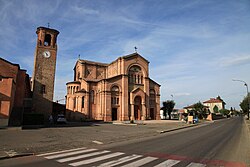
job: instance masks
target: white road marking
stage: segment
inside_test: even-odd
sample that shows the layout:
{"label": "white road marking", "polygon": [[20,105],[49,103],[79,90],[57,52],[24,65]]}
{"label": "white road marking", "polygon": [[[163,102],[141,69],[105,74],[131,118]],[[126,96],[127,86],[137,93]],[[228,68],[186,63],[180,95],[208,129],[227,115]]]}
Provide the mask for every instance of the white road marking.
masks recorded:
{"label": "white road marking", "polygon": [[142,155],[138,155],[134,154],[133,155],[124,157],[117,160],[112,161],[104,163],[98,166],[99,167],[105,167],[109,166],[107,167],[112,167],[126,162],[131,161],[138,158],[142,157]]}
{"label": "white road marking", "polygon": [[205,167],[206,165],[205,164],[195,163],[191,163],[186,167]]}
{"label": "white road marking", "polygon": [[67,152],[80,150],[85,149],[87,148],[83,147],[81,148],[79,148],[66,150],[54,152],[41,154],[35,156],[42,156],[53,155],[54,154]]}
{"label": "white road marking", "polygon": [[133,162],[123,166],[121,167],[138,167],[148,163],[157,159],[159,158],[151,157],[147,157],[142,159],[141,159],[137,161]]}
{"label": "white road marking", "polygon": [[6,155],[7,153],[9,157],[12,157],[18,154],[18,153],[13,150],[8,150],[10,151],[5,151]]}
{"label": "white road marking", "polygon": [[78,154],[86,152],[86,150],[81,150],[79,151],[71,152],[60,154],[58,154],[44,157],[47,159],[52,159],[64,157]]}
{"label": "white road marking", "polygon": [[97,141],[92,141],[92,142],[100,145],[104,143],[103,142]]}
{"label": "white road marking", "polygon": [[114,153],[106,155],[103,156],[90,159],[77,162],[69,164],[71,166],[77,166],[84,165],[96,162],[107,159],[115,157],[121,155],[122,155],[125,153],[117,152],[115,153]]}
{"label": "white road marking", "polygon": [[167,160],[155,166],[156,167],[171,167],[180,162],[181,161],[175,160],[169,160],[171,159]]}
{"label": "white road marking", "polygon": [[[73,157],[66,158],[57,160],[57,161],[63,163],[61,162],[66,162],[79,159],[84,158],[85,158],[93,156],[102,154],[111,152],[109,151],[98,151],[100,152],[95,152],[83,155],[81,155]],[[88,149],[92,151],[97,149],[90,149]]]}
{"label": "white road marking", "polygon": [[[47,159],[56,159],[56,161],[61,163],[80,159],[87,158],[87,159],[80,161],[68,164],[68,165],[73,166],[77,166],[89,164],[116,157],[125,154],[125,153],[120,152],[110,153],[111,151],[103,150],[105,151],[97,151],[97,149],[86,149],[86,147],[72,149],[54,152],[35,155],[40,157],[42,156]],[[142,159],[143,155],[138,155],[135,154],[123,157],[122,157],[118,159],[102,163],[97,167],[109,167],[118,166],[124,163],[130,163],[123,166],[121,167],[139,167],[158,159],[159,158],[153,157],[147,157],[143,158]],[[155,167],[171,167],[177,164],[182,161],[177,160],[173,160],[169,159],[162,162],[154,166]],[[206,165],[204,164],[191,162],[190,164],[185,167],[206,167]],[[15,154],[17,153],[13,150],[11,150],[7,152],[10,156]],[[105,153],[109,153],[110,154],[104,155],[100,155]],[[96,156],[98,157],[88,158],[89,157],[93,157],[91,156]],[[98,141],[94,141],[92,142],[97,142],[98,144]],[[58,159],[56,158],[61,158],[63,159]],[[81,155],[76,155],[79,154]]]}

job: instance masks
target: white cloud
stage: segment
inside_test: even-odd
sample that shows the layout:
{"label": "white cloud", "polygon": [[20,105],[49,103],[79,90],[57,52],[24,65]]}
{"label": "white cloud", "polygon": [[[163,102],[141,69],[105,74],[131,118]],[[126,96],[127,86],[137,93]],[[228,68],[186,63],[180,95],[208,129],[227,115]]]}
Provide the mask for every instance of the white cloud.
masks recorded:
{"label": "white cloud", "polygon": [[[99,11],[91,9],[85,8],[86,7],[81,7],[77,5],[75,5],[70,8],[73,10],[71,14],[74,13],[75,15],[79,14],[86,15],[98,15],[99,13]],[[78,13],[75,13],[76,12]]]}
{"label": "white cloud", "polygon": [[227,57],[222,57],[221,60],[222,63],[219,64],[222,66],[226,66],[224,67],[233,66],[242,65],[246,64],[250,64],[250,55],[239,55],[235,56]]}

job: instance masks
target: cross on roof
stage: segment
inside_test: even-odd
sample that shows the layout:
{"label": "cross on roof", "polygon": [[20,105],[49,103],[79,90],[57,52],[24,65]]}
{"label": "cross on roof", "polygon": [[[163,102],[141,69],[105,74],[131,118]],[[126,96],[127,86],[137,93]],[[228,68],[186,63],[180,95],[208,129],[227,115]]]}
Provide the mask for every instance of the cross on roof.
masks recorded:
{"label": "cross on roof", "polygon": [[135,46],[134,48],[136,53],[137,53],[137,49],[139,49]]}

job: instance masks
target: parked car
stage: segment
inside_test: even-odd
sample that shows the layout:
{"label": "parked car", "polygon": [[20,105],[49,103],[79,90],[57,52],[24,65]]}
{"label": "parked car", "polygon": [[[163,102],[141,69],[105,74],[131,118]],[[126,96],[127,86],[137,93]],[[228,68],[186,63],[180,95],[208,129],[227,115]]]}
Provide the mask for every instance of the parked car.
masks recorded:
{"label": "parked car", "polygon": [[198,118],[197,117],[193,119],[193,123],[196,124],[194,123],[198,123]]}
{"label": "parked car", "polygon": [[57,119],[57,123],[60,124],[66,124],[67,122],[67,121],[64,115],[62,114],[58,114]]}

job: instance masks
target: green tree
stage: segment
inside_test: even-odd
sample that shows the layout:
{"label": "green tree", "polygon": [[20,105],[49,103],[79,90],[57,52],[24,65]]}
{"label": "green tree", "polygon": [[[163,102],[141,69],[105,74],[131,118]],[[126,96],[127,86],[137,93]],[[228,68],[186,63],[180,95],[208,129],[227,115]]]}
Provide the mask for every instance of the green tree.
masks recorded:
{"label": "green tree", "polygon": [[219,109],[217,105],[215,105],[213,109],[214,113],[218,113],[219,111]]}
{"label": "green tree", "polygon": [[224,109],[222,109],[218,111],[222,114],[222,115],[227,116],[230,114],[230,110]]}
{"label": "green tree", "polygon": [[169,119],[171,119],[171,112],[173,111],[175,104],[176,103],[172,100],[166,100],[168,101],[164,101],[163,104],[162,111],[163,109],[163,114],[166,120],[167,112],[169,116]]}
{"label": "green tree", "polygon": [[208,114],[207,113],[206,107],[200,102],[199,102],[195,104],[194,105],[195,116],[196,114],[198,116],[198,118],[202,119],[207,117]]}
{"label": "green tree", "polygon": [[[248,102],[249,104],[248,97],[245,97],[241,103],[240,102],[240,106],[244,114],[247,114],[247,111],[249,110],[248,106],[249,108]],[[248,96],[250,96],[249,94]]]}

